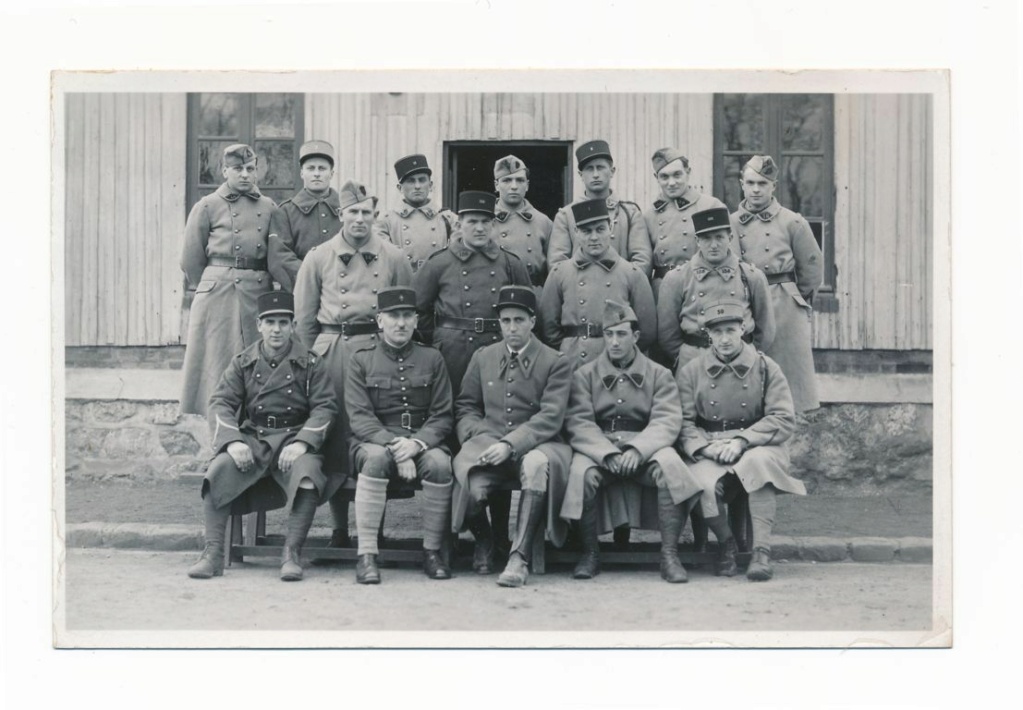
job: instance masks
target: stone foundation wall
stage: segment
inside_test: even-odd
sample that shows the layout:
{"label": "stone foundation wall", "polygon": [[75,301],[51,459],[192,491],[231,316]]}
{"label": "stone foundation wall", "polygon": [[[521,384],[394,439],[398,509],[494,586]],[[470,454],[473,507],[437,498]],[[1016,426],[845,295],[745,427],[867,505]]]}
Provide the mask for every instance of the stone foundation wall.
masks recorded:
{"label": "stone foundation wall", "polygon": [[[932,406],[924,404],[827,404],[806,416],[794,438],[789,443],[794,475],[804,480],[810,493],[837,495],[877,495],[891,492],[930,491],[932,476]],[[207,421],[195,415],[178,415],[178,402],[162,401],[67,399],[66,404],[66,475],[69,480],[103,480],[115,478],[139,481],[193,477],[201,473],[211,455]]]}

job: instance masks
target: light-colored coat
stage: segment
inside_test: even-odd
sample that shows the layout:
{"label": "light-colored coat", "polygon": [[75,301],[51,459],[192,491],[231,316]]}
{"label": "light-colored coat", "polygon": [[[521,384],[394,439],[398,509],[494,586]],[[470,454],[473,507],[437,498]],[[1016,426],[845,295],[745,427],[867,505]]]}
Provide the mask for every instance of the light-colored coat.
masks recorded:
{"label": "light-colored coat", "polygon": [[662,270],[684,264],[697,254],[697,244],[691,217],[694,213],[717,207],[725,207],[724,203],[712,196],[700,193],[690,186],[680,198],[673,199],[659,198],[643,214],[651,242],[652,254],[652,284],[657,298],[663,277],[657,274]]}
{"label": "light-colored coat", "polygon": [[380,237],[401,249],[413,272],[417,272],[432,254],[448,246],[457,216],[449,211],[437,211],[428,203],[420,207],[413,207],[405,202],[400,209],[391,210],[381,219],[375,223],[374,228]]}
{"label": "light-colored coat", "polygon": [[503,248],[519,256],[523,261],[533,284],[538,287],[542,286],[547,276],[548,269],[547,254],[553,223],[551,219],[524,200],[521,208],[516,211],[507,211],[499,202],[495,209],[495,220],[493,226],[493,239]]}
{"label": "light-colored coat", "polygon": [[[611,246],[627,261],[638,267],[645,277],[649,277],[651,266],[651,245],[646,223],[643,217],[641,208],[636,203],[616,198],[613,193],[606,199],[612,230]],[[576,224],[572,210],[572,205],[589,200],[584,197],[562,208],[556,213],[551,234],[547,257],[550,268],[562,261],[570,260],[578,247],[576,240]]]}

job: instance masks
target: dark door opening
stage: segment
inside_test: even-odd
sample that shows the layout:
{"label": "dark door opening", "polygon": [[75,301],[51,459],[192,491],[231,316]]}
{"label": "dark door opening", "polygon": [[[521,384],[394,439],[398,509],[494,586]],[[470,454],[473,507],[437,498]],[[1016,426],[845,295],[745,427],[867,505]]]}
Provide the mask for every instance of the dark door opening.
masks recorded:
{"label": "dark door opening", "polygon": [[572,180],[570,171],[571,159],[571,141],[458,141],[445,143],[444,162],[445,173],[443,203],[446,208],[454,210],[457,205],[457,194],[467,190],[479,190],[495,194],[493,168],[496,161],[509,154],[513,154],[525,162],[530,171],[528,200],[537,209],[553,219],[558,209],[571,201]]}

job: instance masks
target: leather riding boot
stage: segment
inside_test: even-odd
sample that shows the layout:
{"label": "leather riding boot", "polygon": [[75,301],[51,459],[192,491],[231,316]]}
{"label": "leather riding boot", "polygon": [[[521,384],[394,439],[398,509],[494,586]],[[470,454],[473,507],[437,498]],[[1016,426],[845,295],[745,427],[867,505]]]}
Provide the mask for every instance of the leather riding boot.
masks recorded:
{"label": "leather riding boot", "polygon": [[484,507],[469,519],[468,528],[475,538],[473,560],[473,569],[476,573],[485,575],[494,573],[493,537],[491,527]]}
{"label": "leather riding boot", "polygon": [[316,511],[318,497],[315,490],[299,488],[295,496],[287,526],[287,533],[282,554],[282,564],[279,578],[283,581],[300,581],[303,577],[303,570],[300,563],[300,554]]}
{"label": "leather riding boot", "polygon": [[687,573],[679,558],[678,549],[678,542],[685,520],[682,505],[678,505],[673,502],[668,489],[658,489],[658,514],[661,537],[661,551],[660,570],[662,578],[671,583],[683,583],[688,581]]}
{"label": "leather riding boot", "polygon": [[573,571],[573,579],[590,579],[596,576],[600,572],[599,547],[599,536],[597,526],[597,513],[595,500],[584,502],[583,510],[578,525],[581,541],[582,553]]}
{"label": "leather riding boot", "polygon": [[421,508],[423,515],[423,537],[424,555],[423,566],[426,576],[432,579],[442,580],[451,578],[451,570],[444,561],[440,551],[449,532],[451,513],[451,497],[452,483],[438,484],[423,480]]}
{"label": "leather riding boot", "polygon": [[773,576],[773,571],[770,562],[770,549],[760,546],[754,549],[751,561],[746,574],[748,580],[758,582],[770,580]]}
{"label": "leather riding boot", "polygon": [[510,533],[510,519],[512,495],[511,491],[491,491],[488,500],[488,506],[490,511],[491,527],[493,538],[494,555],[496,563],[502,563],[506,561],[511,548]]}
{"label": "leather riding boot", "polygon": [[527,490],[523,490],[520,495],[519,508],[517,516],[516,533],[506,567],[497,581],[500,586],[511,587],[525,586],[528,578],[528,564],[531,558],[533,540],[546,512],[544,492]]}
{"label": "leather riding boot", "polygon": [[364,554],[359,555],[356,567],[356,579],[357,583],[367,585],[380,583],[381,579],[380,573],[376,561],[376,554]]}
{"label": "leather riding boot", "polygon": [[205,536],[205,546],[200,558],[188,570],[188,577],[200,579],[207,579],[217,576],[222,576],[224,568],[224,550],[227,522],[230,515],[230,505],[217,509],[212,502],[212,495],[208,494],[204,500]]}
{"label": "leather riding boot", "polygon": [[734,537],[729,537],[723,543],[718,541],[717,558],[715,566],[715,574],[718,576],[733,577],[738,573],[738,568],[736,560],[737,549],[737,545]]}

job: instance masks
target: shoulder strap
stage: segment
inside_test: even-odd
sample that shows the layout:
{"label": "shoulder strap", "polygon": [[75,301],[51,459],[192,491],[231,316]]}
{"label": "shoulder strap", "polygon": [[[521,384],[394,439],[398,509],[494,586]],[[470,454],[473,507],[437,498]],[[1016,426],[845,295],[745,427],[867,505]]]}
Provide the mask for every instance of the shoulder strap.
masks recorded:
{"label": "shoulder strap", "polygon": [[751,305],[753,300],[752,290],[750,286],[745,267],[743,262],[740,259],[739,264],[739,273],[745,292],[747,302]]}

